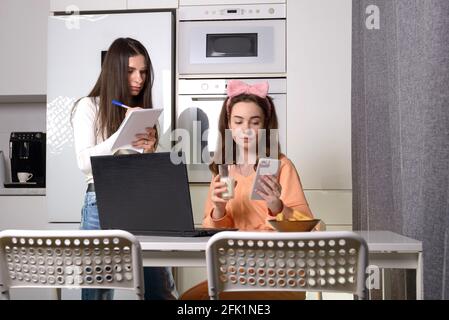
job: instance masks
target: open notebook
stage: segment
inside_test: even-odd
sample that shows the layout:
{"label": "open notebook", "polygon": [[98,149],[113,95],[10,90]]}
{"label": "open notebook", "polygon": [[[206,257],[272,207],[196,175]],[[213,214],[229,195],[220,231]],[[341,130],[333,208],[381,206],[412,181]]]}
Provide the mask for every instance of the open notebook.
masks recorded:
{"label": "open notebook", "polygon": [[175,164],[171,161],[170,153],[152,153],[150,154],[139,154],[91,157],[91,161],[101,228],[106,229],[122,229],[137,235],[190,236],[209,236],[226,229],[195,229],[186,167],[185,163]]}
{"label": "open notebook", "polygon": [[114,154],[118,149],[129,149],[139,151],[141,152],[142,150],[135,149],[131,144],[132,141],[136,140],[136,134],[146,133],[146,128],[155,126],[163,110],[164,109],[140,109],[134,111],[128,116],[124,119],[117,131],[113,136],[115,139],[111,148],[111,150]]}

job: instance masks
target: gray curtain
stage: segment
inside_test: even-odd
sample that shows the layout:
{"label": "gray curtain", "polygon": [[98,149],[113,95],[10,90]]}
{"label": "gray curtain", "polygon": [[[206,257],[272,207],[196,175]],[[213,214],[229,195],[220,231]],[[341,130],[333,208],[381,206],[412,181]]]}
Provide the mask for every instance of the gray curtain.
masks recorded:
{"label": "gray curtain", "polygon": [[[424,294],[426,299],[449,299],[449,0],[353,0],[352,154],[353,158],[353,217],[354,229],[373,230],[388,230],[423,241],[424,259]],[[371,19],[372,12],[365,12],[370,4],[379,7],[380,19],[379,29]],[[395,288],[398,295],[402,295],[401,288]]]}

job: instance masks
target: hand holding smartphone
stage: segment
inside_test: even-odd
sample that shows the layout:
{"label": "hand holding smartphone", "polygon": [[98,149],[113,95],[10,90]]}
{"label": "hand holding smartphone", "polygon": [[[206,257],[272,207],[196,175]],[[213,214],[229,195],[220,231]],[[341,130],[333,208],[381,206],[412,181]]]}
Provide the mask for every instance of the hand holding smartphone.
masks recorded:
{"label": "hand holding smartphone", "polygon": [[278,159],[266,158],[260,158],[256,171],[256,175],[253,183],[250,200],[264,200],[257,192],[257,190],[263,190],[260,179],[264,176],[274,176],[277,178],[279,174],[280,165],[280,161]]}

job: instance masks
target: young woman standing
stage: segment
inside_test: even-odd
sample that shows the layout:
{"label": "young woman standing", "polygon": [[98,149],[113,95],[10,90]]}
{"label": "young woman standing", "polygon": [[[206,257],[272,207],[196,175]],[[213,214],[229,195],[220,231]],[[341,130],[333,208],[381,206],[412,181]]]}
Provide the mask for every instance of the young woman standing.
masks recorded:
{"label": "young woman standing", "polygon": [[[87,188],[84,205],[82,211],[81,228],[87,230],[100,229],[95,190],[90,160],[90,156],[105,155],[110,155],[114,135],[124,118],[131,112],[139,108],[153,108],[152,97],[153,75],[152,63],[145,47],[139,41],[129,38],[119,38],[112,43],[105,57],[99,78],[91,92],[85,97],[76,102],[72,114],[72,120],[77,160],[78,166],[85,176],[87,184]],[[145,284],[145,299],[177,299],[177,293],[174,283],[172,274],[169,268],[144,268]],[[158,141],[158,134],[156,128],[147,128],[147,131],[137,135],[132,143],[133,148],[142,149],[147,153],[155,151]],[[103,299],[112,299],[114,290],[96,289],[83,289],[82,298],[86,300]],[[117,100],[132,108],[129,109],[122,108],[112,104],[112,100]]]}

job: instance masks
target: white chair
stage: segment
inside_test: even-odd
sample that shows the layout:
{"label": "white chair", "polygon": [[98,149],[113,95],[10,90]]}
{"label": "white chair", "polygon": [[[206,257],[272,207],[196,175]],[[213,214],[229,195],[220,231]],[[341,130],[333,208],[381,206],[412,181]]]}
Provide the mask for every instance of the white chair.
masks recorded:
{"label": "white chair", "polygon": [[352,293],[359,299],[364,299],[366,295],[366,275],[365,271],[368,264],[368,250],[366,242],[359,236],[352,232],[309,232],[303,233],[259,232],[221,232],[211,237],[208,242],[206,252],[208,284],[210,298],[214,300],[219,298],[220,292],[229,291],[284,291],[339,292]]}
{"label": "white chair", "polygon": [[138,299],[144,299],[144,290],[142,260],[140,244],[132,234],[121,230],[66,230],[62,231],[47,230],[43,231],[21,230],[5,230],[0,233],[0,299],[9,299],[9,289],[14,288],[72,288],[125,289],[134,290]]}

